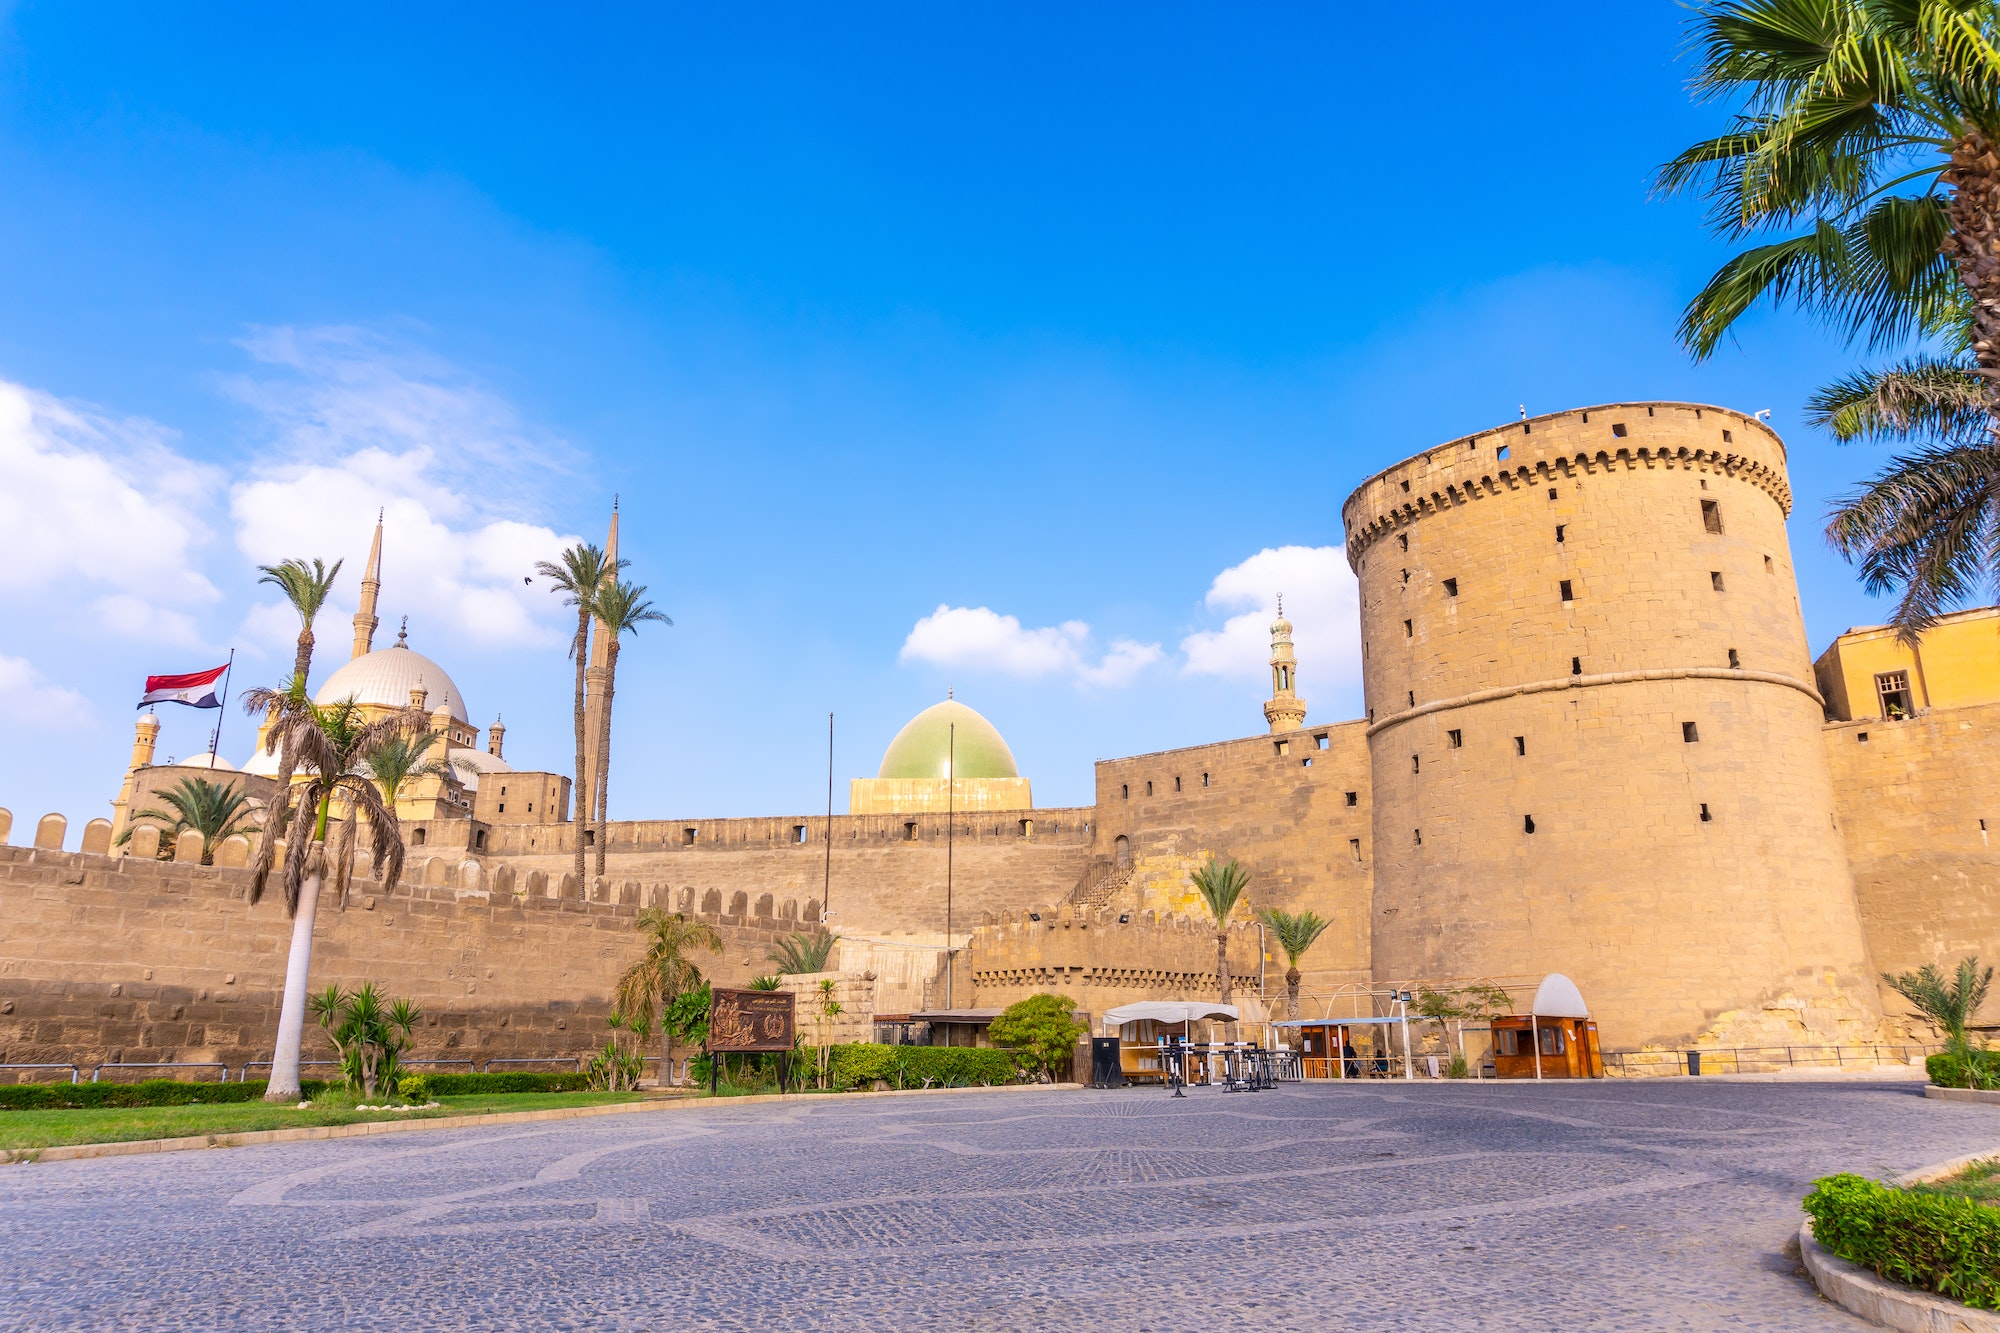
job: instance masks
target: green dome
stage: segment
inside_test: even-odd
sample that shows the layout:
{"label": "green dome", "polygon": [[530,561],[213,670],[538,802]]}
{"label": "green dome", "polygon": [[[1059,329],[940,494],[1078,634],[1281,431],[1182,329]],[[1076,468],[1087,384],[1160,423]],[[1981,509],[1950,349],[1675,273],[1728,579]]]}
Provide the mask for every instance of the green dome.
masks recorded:
{"label": "green dome", "polygon": [[886,751],[878,772],[879,779],[943,779],[954,775],[964,779],[1017,778],[1019,774],[1010,748],[995,728],[980,714],[959,702],[949,700],[924,710],[901,729]]}

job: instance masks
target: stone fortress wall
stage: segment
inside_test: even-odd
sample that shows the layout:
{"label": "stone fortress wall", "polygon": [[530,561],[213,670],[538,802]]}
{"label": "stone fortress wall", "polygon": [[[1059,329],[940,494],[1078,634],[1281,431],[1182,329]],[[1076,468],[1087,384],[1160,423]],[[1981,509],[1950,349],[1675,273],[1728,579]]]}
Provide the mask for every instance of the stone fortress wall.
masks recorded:
{"label": "stone fortress wall", "polygon": [[[1594,1007],[1607,1046],[1860,1041],[1874,1038],[1884,1002],[1876,975],[1971,953],[2000,959],[2000,853],[2000,652],[1981,613],[1912,662],[1917,716],[1845,723],[1894,653],[1870,633],[1842,636],[1820,667],[1855,677],[1831,710],[1815,688],[1783,524],[1790,501],[1781,442],[1754,418],[1695,404],[1638,402],[1534,418],[1432,449],[1364,482],[1343,509],[1349,554],[1361,581],[1366,718],[1289,730],[1299,706],[1272,716],[1277,733],[1099,762],[1091,808],[962,812],[953,819],[953,918],[945,933],[946,817],[938,813],[620,822],[610,826],[605,877],[572,878],[573,825],[444,818],[408,822],[412,888],[327,923],[313,982],[377,979],[495,1047],[546,1055],[579,1015],[598,1045],[614,960],[637,956],[631,916],[646,903],[715,920],[729,947],[710,971],[725,982],[760,973],[773,941],[819,917],[831,843],[831,909],[841,981],[882,1013],[938,1007],[947,945],[959,950],[951,991],[958,1006],[995,1007],[1039,989],[1062,989],[1093,1013],[1129,999],[1212,994],[1213,940],[1186,878],[1206,855],[1236,856],[1251,873],[1248,908],[1315,909],[1332,924],[1301,965],[1312,996],[1478,980],[1505,984],[1522,1004],[1545,972],[1568,972]],[[53,824],[0,888],[0,1004],[38,1012],[34,1030],[0,1025],[0,1043],[71,1057],[174,1037],[192,1050],[250,1050],[248,1036],[216,1041],[252,991],[274,997],[285,944],[282,906],[241,904],[238,844],[197,875],[178,862],[112,861],[108,821],[92,821],[75,856]],[[1231,971],[1282,999],[1285,958],[1251,926],[1233,932]],[[236,993],[209,976],[240,955]],[[138,999],[173,974],[174,999]]]}
{"label": "stone fortress wall", "polygon": [[1376,854],[1372,954],[1376,976],[1393,981],[1567,972],[1590,1000],[1607,1048],[1673,1041],[1694,1032],[1725,1044],[1766,1039],[1766,1009],[1802,1012],[1819,1039],[1871,1037],[1881,1021],[1877,989],[1842,843],[1784,522],[1790,506],[1782,443],[1757,419],[1694,405],[1629,403],[1542,417],[1431,449],[1366,481],[1342,509],[1360,595]]}

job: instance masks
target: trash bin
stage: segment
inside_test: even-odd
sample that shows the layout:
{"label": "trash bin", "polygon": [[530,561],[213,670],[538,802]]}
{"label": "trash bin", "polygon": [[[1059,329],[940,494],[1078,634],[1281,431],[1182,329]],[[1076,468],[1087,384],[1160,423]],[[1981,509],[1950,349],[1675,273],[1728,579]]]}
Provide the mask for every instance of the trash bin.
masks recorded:
{"label": "trash bin", "polygon": [[1687,1071],[1690,1076],[1701,1076],[1701,1052],[1694,1050],[1686,1051]]}
{"label": "trash bin", "polygon": [[1126,1086],[1121,1060],[1121,1040],[1117,1037],[1092,1037],[1091,1042],[1091,1086],[1099,1088],[1113,1088]]}

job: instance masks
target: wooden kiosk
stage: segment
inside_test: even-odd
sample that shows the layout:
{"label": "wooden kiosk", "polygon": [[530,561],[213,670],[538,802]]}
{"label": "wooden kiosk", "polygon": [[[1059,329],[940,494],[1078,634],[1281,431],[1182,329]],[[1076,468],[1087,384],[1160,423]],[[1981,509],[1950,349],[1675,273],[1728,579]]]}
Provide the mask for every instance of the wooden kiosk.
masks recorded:
{"label": "wooden kiosk", "polygon": [[[1142,1001],[1107,1009],[1102,1018],[1104,1034],[1120,1038],[1120,1067],[1128,1082],[1166,1082],[1167,1072],[1161,1054],[1160,1040],[1165,1037],[1191,1043],[1194,1022],[1209,1020],[1237,1021],[1240,1017],[1238,1006],[1209,1002],[1176,1001]],[[1186,1074],[1189,1083],[1205,1082],[1205,1061],[1191,1058]]]}
{"label": "wooden kiosk", "polygon": [[[1284,1020],[1272,1024],[1274,1029],[1298,1035],[1301,1075],[1305,1080],[1408,1076],[1410,1069],[1407,1016],[1330,1018],[1319,1020]],[[1398,1051],[1392,1029],[1401,1027],[1403,1051]],[[1356,1048],[1354,1038],[1361,1035],[1362,1047]]]}
{"label": "wooden kiosk", "polygon": [[1491,1020],[1492,1058],[1495,1077],[1526,1079],[1602,1078],[1604,1073],[1596,1023],[1590,1019],[1579,989],[1563,974],[1550,974],[1541,981],[1528,1015],[1497,1016]]}

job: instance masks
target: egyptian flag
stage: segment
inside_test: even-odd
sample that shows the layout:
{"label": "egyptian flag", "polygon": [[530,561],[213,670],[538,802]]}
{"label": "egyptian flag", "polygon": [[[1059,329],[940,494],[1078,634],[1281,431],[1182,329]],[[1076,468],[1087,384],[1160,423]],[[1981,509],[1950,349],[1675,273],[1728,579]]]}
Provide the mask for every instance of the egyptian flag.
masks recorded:
{"label": "egyptian flag", "polygon": [[145,692],[138,706],[142,708],[160,702],[174,702],[197,708],[221,708],[217,684],[229,667],[225,664],[210,670],[187,674],[150,676],[146,678]]}

